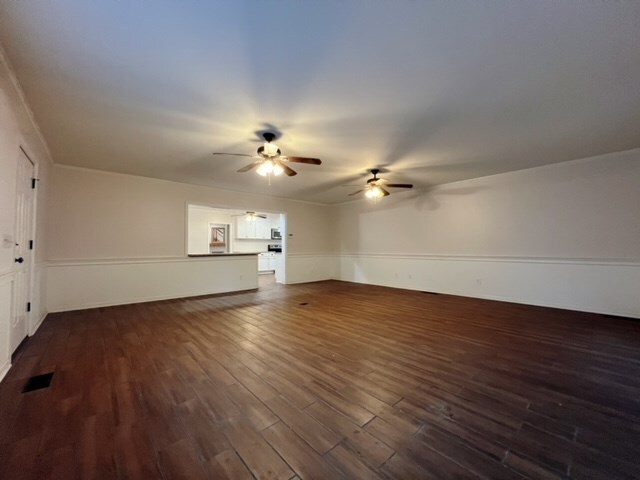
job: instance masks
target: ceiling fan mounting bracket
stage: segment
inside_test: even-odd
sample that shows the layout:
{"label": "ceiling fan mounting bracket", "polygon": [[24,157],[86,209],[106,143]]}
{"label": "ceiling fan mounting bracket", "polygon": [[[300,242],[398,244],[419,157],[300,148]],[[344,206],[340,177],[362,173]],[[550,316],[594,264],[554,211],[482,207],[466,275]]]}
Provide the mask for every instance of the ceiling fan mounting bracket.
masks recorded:
{"label": "ceiling fan mounting bracket", "polygon": [[270,132],[264,132],[262,135],[266,142],[271,142],[276,139],[276,135],[274,133]]}

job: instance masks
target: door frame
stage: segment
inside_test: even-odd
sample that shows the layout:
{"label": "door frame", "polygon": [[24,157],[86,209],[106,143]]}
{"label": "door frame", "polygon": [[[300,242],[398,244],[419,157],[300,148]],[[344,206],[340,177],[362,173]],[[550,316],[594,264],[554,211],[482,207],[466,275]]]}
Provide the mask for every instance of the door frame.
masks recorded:
{"label": "door frame", "polygon": [[[27,312],[26,320],[27,322],[27,337],[33,336],[44,318],[44,314],[41,318],[39,313],[43,311],[41,304],[42,298],[42,294],[38,300],[34,299],[34,288],[36,277],[36,252],[39,247],[37,227],[37,210],[39,191],[39,163],[35,161],[33,156],[29,154],[25,146],[20,144],[20,150],[33,166],[33,177],[35,180],[35,187],[32,192],[31,221],[31,236],[34,243],[33,249],[29,250],[30,259],[29,270],[29,282],[27,286],[27,295],[32,307],[31,311]],[[37,309],[39,315],[35,315]]]}

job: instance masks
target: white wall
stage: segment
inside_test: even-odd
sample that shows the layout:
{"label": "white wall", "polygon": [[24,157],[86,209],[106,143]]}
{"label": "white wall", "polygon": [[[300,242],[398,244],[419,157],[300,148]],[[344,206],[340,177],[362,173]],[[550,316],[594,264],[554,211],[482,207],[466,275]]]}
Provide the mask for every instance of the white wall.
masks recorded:
{"label": "white wall", "polygon": [[[21,146],[36,165],[37,176],[41,179],[36,194],[36,204],[35,249],[33,259],[32,282],[33,286],[31,295],[32,311],[28,317],[28,327],[30,334],[34,333],[46,313],[44,303],[44,268],[45,256],[43,246],[46,240],[44,216],[45,209],[49,160],[49,152],[36,127],[21,90],[1,48],[0,49],[0,379],[4,376],[10,364],[9,340],[8,336],[12,309],[12,291],[14,279],[14,249],[11,240],[15,238],[15,184],[17,163]],[[3,247],[3,239],[6,235],[7,245]]]}
{"label": "white wall", "polygon": [[[230,226],[230,233],[233,228],[233,218],[231,213],[223,213],[208,207],[189,205],[188,210],[188,254],[208,254],[210,251],[210,223],[221,224],[225,224]],[[228,243],[230,247],[229,251],[232,251],[232,243]],[[232,242],[232,238],[228,238],[226,242]]]}
{"label": "white wall", "polygon": [[51,263],[48,270],[48,307],[51,312],[115,305],[253,289],[257,288],[257,256],[226,256],[224,257],[145,259],[72,261]]}
{"label": "white wall", "polygon": [[337,207],[340,264],[338,279],[421,290],[441,292],[581,310],[640,317],[640,149],[454,183],[423,191],[394,194],[375,205],[365,202],[354,202]]}
{"label": "white wall", "polygon": [[[172,274],[171,265],[184,259],[186,252],[186,206],[190,203],[246,210],[260,210],[286,213],[288,224],[288,251],[293,255],[301,255],[314,259],[335,251],[335,235],[330,233],[332,207],[239,193],[154,179],[54,165],[51,174],[51,192],[48,213],[50,239],[48,243],[49,271],[47,284],[49,310],[54,311],[84,308],[92,304],[73,294],[74,286],[94,283],[96,272],[106,272],[104,265],[110,263],[127,266],[109,271],[109,282],[99,284],[111,296],[95,299],[96,304],[116,304],[153,298],[195,295],[220,292],[218,284],[211,284],[203,290],[198,283],[185,290]],[[140,278],[152,271],[148,266],[149,261],[159,264],[152,274],[164,279],[165,285],[150,292],[128,283],[133,291],[124,296],[119,286],[129,276]],[[287,267],[287,277],[300,282],[331,278],[325,269],[306,269],[306,262],[293,263]],[[230,285],[230,291],[256,287],[245,278],[245,282]],[[195,259],[187,259],[188,264],[194,269],[200,268]],[[219,264],[211,263],[211,268],[218,268]]]}

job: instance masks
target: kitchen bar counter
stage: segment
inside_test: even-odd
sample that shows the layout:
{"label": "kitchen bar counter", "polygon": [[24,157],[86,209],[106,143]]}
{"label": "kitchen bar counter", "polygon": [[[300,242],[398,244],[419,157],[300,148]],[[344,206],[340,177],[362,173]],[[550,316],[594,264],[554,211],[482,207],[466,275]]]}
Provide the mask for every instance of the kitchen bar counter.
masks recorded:
{"label": "kitchen bar counter", "polygon": [[241,252],[237,253],[220,253],[198,254],[188,254],[188,257],[206,257],[229,256],[256,256],[260,253],[258,252]]}

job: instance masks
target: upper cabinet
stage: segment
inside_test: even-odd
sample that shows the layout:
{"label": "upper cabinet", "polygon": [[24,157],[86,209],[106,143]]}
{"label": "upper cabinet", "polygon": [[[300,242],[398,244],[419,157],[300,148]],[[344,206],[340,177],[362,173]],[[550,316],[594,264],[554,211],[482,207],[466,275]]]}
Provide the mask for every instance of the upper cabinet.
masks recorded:
{"label": "upper cabinet", "polygon": [[270,219],[256,218],[248,221],[244,215],[240,217],[236,217],[235,227],[235,237],[239,239],[271,239],[271,233],[272,223]]}

